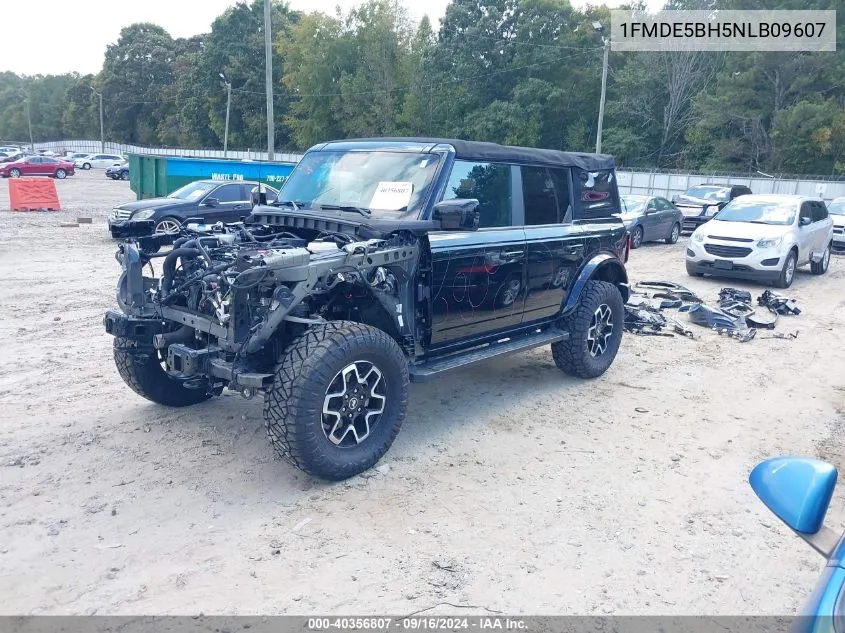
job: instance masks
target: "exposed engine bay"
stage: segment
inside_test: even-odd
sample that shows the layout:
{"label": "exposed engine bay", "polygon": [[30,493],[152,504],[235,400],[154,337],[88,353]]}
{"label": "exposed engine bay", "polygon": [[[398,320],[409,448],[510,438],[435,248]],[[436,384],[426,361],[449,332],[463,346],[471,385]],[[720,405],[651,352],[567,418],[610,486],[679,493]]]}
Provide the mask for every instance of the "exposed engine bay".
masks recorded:
{"label": "exposed engine bay", "polygon": [[[249,396],[272,381],[273,362],[291,339],[311,325],[325,321],[346,320],[368,323],[388,332],[412,357],[419,334],[415,329],[418,315],[403,313],[403,307],[416,306],[413,281],[420,263],[420,236],[405,228],[399,229],[315,217],[310,214],[279,214],[262,222],[206,225],[188,223],[168,253],[148,253],[149,238],[122,242],[116,255],[123,268],[117,295],[122,312],[110,311],[106,316],[106,329],[113,335],[133,340],[135,345],[151,345],[150,353],[158,353],[168,374],[216,394],[227,386]],[[154,263],[161,260],[160,275],[156,276]]]}

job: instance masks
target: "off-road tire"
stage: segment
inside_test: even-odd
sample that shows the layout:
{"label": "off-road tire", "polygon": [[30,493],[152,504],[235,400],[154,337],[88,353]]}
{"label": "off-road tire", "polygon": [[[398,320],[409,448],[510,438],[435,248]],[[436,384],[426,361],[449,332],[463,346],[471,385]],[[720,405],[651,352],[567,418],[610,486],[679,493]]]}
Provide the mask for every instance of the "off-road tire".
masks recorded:
{"label": "off-road tire", "polygon": [[197,404],[211,398],[204,388],[192,389],[185,387],[182,381],[168,375],[160,364],[157,352],[151,346],[138,347],[138,343],[130,339],[114,338],[114,359],[119,374],[129,387],[139,395],[158,404],[175,407],[181,407]]}
{"label": "off-road tire", "polygon": [[[624,317],[623,299],[617,287],[608,282],[592,280],[587,282],[582,291],[576,308],[564,318],[561,325],[562,329],[569,332],[569,339],[551,344],[553,359],[558,368],[567,374],[582,378],[594,378],[603,374],[611,365],[618,351],[622,337]],[[610,307],[613,323],[613,327],[607,349],[601,354],[595,357],[590,354],[587,341],[588,333],[594,315],[602,304]]]}
{"label": "off-road tire", "polygon": [[[283,352],[275,371],[273,386],[265,393],[264,418],[270,441],[278,454],[298,468],[312,475],[329,480],[343,480],[369,469],[386,453],[399,431],[407,409],[409,378],[406,358],[397,343],[386,332],[370,326],[348,321],[337,321],[310,327]],[[330,442],[323,428],[323,408],[328,387],[343,368],[357,361],[372,362],[381,372],[386,384],[386,399],[384,411],[368,436],[355,446],[341,447]]]}
{"label": "off-road tire", "polygon": [[[794,279],[797,266],[797,255],[795,251],[791,250],[784,264],[780,274],[774,283],[775,287],[784,289],[790,287]],[[787,270],[791,259],[793,263],[793,269],[792,276],[788,278]]]}
{"label": "off-road tire", "polygon": [[642,226],[636,226],[631,234],[630,246],[631,250],[639,248],[643,244],[644,240],[644,232]]}
{"label": "off-road tire", "polygon": [[817,275],[821,275],[826,273],[828,269],[831,253],[832,244],[828,244],[826,248],[821,261],[817,262],[811,262],[811,273]]}
{"label": "off-road tire", "polygon": [[681,226],[679,223],[675,223],[672,228],[672,230],[665,240],[665,244],[673,244],[677,243],[679,238],[681,234]]}

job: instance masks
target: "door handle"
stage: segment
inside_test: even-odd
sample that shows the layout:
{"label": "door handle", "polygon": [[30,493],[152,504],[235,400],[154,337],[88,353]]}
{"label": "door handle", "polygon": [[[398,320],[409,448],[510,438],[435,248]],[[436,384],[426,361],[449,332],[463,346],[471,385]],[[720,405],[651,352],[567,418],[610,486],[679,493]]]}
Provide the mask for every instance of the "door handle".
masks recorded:
{"label": "door handle", "polygon": [[504,257],[505,256],[511,257],[520,256],[524,254],[524,250],[518,250],[516,251],[506,251],[502,253]]}

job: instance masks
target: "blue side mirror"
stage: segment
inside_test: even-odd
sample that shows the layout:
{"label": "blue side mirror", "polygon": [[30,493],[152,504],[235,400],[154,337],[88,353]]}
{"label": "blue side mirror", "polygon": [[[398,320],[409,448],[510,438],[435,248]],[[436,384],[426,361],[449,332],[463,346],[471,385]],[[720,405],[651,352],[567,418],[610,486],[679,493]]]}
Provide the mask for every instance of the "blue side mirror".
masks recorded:
{"label": "blue side mirror", "polygon": [[837,471],[832,465],[816,459],[793,457],[779,457],[766,460],[757,465],[752,471],[749,478],[750,485],[758,496],[769,509],[792,529],[802,535],[814,535],[820,531],[836,484]]}

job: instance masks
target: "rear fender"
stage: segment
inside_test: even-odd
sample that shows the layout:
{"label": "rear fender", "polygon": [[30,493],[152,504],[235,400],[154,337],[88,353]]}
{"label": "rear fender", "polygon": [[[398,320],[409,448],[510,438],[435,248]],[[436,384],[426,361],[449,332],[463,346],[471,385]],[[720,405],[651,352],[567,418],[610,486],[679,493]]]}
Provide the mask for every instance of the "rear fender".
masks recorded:
{"label": "rear fender", "polygon": [[584,287],[588,281],[593,280],[607,281],[614,284],[619,290],[625,302],[629,297],[628,277],[624,266],[616,256],[608,253],[599,253],[593,257],[584,265],[574,283],[564,305],[562,312],[566,314],[575,308],[579,300]]}

